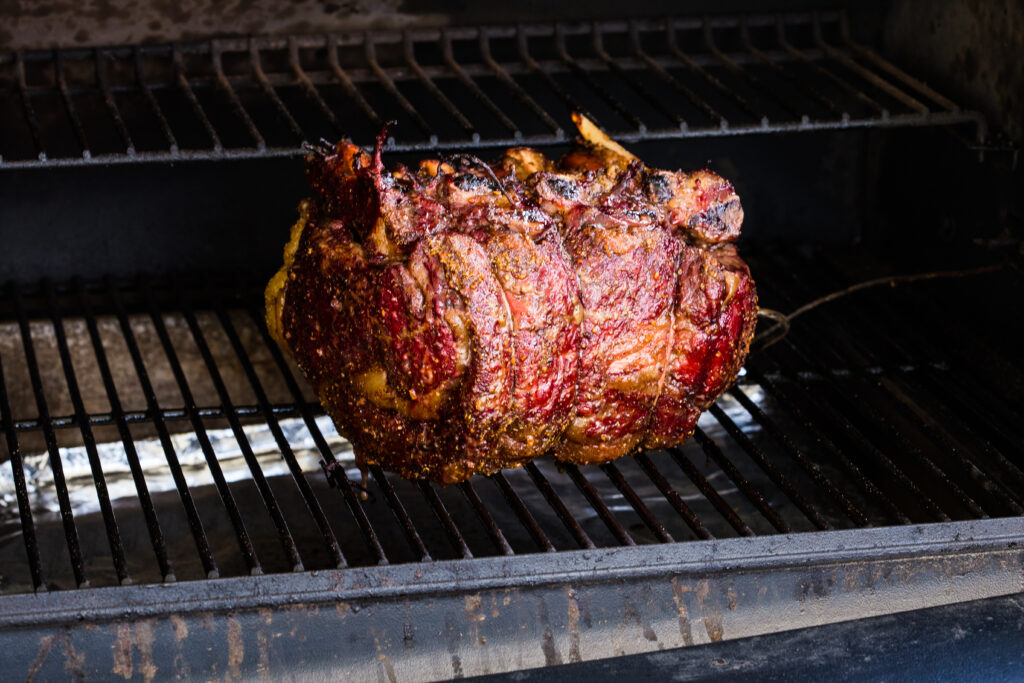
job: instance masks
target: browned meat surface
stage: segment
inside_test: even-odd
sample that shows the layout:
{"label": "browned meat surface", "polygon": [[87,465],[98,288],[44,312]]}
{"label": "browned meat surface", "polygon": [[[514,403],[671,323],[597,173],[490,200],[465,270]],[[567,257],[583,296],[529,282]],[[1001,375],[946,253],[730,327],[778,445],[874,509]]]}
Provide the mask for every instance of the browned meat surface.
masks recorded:
{"label": "browned meat surface", "polygon": [[352,442],[359,464],[375,463],[406,476],[449,483],[519,465],[545,453],[572,463],[602,463],[638,449],[677,445],[689,437],[700,414],[734,380],[747,353],[756,315],[756,293],[749,272],[730,242],[738,236],[744,213],[731,184],[708,170],[691,173],[651,170],[581,117],[573,117],[583,135],[576,149],[555,163],[531,148],[514,148],[492,165],[466,155],[387,171],[381,161],[382,135],[372,156],[349,143],[317,150],[306,159],[314,197],[304,202],[280,271],[267,287],[267,322],[272,333],[305,373],[340,432]]}

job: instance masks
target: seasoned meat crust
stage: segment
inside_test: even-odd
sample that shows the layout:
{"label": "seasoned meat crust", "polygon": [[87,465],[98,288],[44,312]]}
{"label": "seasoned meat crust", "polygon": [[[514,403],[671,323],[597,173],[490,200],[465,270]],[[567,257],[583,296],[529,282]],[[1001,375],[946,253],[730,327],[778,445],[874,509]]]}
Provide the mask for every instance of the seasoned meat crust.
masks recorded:
{"label": "seasoned meat crust", "polygon": [[386,170],[381,159],[383,132],[372,155],[347,142],[313,150],[306,160],[313,196],[303,202],[285,252],[284,265],[267,286],[267,328],[303,371],[340,432],[351,441],[360,467],[376,463],[403,476],[450,483],[520,465],[544,454],[575,464],[603,463],[642,448],[677,446],[691,436],[699,416],[735,379],[747,353],[756,317],[756,291],[748,269],[731,243],[739,234],[744,212],[730,183],[708,170],[689,173],[650,169],[581,116],[573,115],[581,134],[575,149],[555,162],[531,148],[513,148],[492,164],[464,155]]}

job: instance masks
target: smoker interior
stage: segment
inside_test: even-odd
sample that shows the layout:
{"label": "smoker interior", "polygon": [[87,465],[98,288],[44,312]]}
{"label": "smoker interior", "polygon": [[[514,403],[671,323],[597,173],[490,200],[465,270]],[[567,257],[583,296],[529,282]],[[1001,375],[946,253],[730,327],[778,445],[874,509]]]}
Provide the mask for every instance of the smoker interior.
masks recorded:
{"label": "smoker interior", "polygon": [[[0,55],[0,205],[5,213],[7,283],[0,301],[0,460],[0,593],[71,592],[124,584],[208,583],[211,579],[456,560],[469,572],[480,558],[794,534],[1024,516],[1024,366],[1018,347],[1024,278],[1015,253],[1014,172],[985,146],[985,118],[956,104],[849,37],[841,13],[642,21],[284,37]],[[300,143],[344,135],[368,143],[385,120],[396,119],[385,151],[395,160],[430,151],[474,150],[481,157],[510,144],[565,148],[570,110],[584,110],[653,166],[710,166],[735,182],[748,216],[741,250],[758,284],[761,306],[785,312],[854,283],[895,274],[960,271],[958,275],[859,290],[802,315],[778,344],[753,350],[738,383],[702,418],[695,436],[681,448],[645,453],[600,467],[555,466],[549,459],[449,488],[400,480],[372,467],[364,485],[350,455],[296,370],[269,339],[262,321],[262,285],[275,268],[302,189]]]}

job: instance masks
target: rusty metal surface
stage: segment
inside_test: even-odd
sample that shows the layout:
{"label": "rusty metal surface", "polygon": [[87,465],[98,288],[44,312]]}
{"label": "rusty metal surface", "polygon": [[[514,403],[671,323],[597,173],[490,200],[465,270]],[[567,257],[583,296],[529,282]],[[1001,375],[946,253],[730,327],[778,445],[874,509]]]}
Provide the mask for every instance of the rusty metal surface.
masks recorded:
{"label": "rusty metal surface", "polygon": [[1024,591],[1024,521],[1011,519],[704,542],[676,545],[481,559],[474,563],[441,562],[138,587],[87,590],[0,598],[0,634],[11,669],[44,679],[71,674],[93,678],[292,677],[352,676],[355,680],[429,680],[499,672],[734,639]]}

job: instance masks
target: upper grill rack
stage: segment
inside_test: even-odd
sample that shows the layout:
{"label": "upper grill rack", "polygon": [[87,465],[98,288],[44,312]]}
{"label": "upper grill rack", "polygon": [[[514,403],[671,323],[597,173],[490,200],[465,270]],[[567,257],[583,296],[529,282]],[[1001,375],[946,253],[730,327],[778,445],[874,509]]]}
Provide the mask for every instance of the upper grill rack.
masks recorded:
{"label": "upper grill rack", "polygon": [[985,137],[984,119],[976,112],[967,111],[850,38],[844,13],[830,13],[495,27],[467,27],[321,36],[258,37],[185,44],[6,53],[0,56],[0,168],[299,155],[303,144],[325,138],[372,139],[389,118],[401,123],[388,143],[391,151],[557,144],[567,139],[562,126],[570,110],[586,111],[621,141],[847,128],[970,124],[978,141]]}
{"label": "upper grill rack", "polygon": [[[976,297],[979,290],[1021,291],[1024,278],[1018,270],[1004,270],[950,286],[937,282],[838,302],[802,320],[781,343],[751,357],[742,380],[702,420],[694,439],[682,448],[640,455],[600,467],[557,469],[546,460],[442,490],[431,484],[405,482],[372,468],[366,501],[335,458],[339,447],[291,368],[267,335],[252,290],[208,286],[191,280],[44,284],[30,290],[9,283],[0,302],[0,323],[14,330],[0,347],[0,422],[15,488],[5,506],[21,516],[0,525],[1,589],[11,591],[208,577],[672,541],[1024,515],[1024,434],[1015,408],[1024,392],[1024,368],[1001,329],[994,329],[973,306],[946,305],[952,297]],[[762,277],[761,298],[766,305],[793,308],[793,292],[836,289],[835,268],[789,254],[771,253],[748,259]],[[72,483],[70,452],[84,452],[89,466]],[[33,468],[45,459],[51,478],[32,490]],[[103,454],[103,441],[119,443],[122,449],[113,460]],[[129,495],[111,495],[114,477],[128,483]],[[94,505],[85,510],[71,498],[89,492]],[[309,466],[319,457],[324,459],[327,478]],[[259,433],[272,444],[268,455],[259,445]],[[329,494],[326,479],[341,495]]]}

